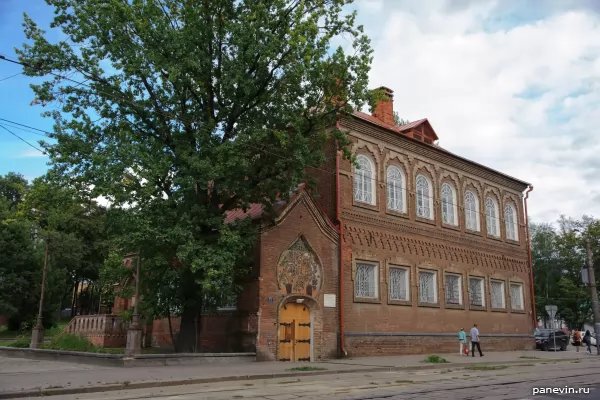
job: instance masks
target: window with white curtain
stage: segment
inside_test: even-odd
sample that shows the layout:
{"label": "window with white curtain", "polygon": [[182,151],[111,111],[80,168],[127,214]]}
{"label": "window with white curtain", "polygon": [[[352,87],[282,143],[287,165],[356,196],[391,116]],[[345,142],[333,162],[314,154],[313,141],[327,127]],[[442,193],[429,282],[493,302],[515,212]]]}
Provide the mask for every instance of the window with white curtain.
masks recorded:
{"label": "window with white curtain", "polygon": [[457,212],[457,204],[455,192],[452,186],[447,183],[443,183],[441,189],[442,216],[443,223],[450,225],[457,225],[456,210]]}
{"label": "window with white curtain", "polygon": [[468,190],[465,193],[465,220],[466,228],[469,230],[478,232],[480,230],[479,215],[479,206],[477,198],[472,191]]}
{"label": "window with white curtain", "polygon": [[445,298],[447,304],[458,305],[462,304],[461,276],[454,274],[446,274],[445,279]]}
{"label": "window with white curtain", "polygon": [[370,298],[374,299],[378,298],[378,275],[377,270],[378,266],[374,264],[362,263],[357,263],[356,268],[355,284],[356,284],[355,293],[357,298]]}
{"label": "window with white curtain", "polygon": [[505,308],[505,299],[504,286],[504,282],[492,280],[490,283],[491,307],[497,309],[501,309]]}
{"label": "window with white curtain", "polygon": [[416,178],[416,212],[417,216],[422,218],[433,219],[433,198],[432,187],[429,181],[426,177],[422,175],[418,175]]}
{"label": "window with white curtain", "polygon": [[389,300],[410,301],[409,292],[409,272],[408,268],[398,267],[389,267]]}
{"label": "window with white curtain", "polygon": [[419,271],[419,299],[421,303],[437,303],[436,276],[436,272],[432,271]]}
{"label": "window with white curtain", "polygon": [[487,231],[488,235],[499,237],[500,236],[499,223],[498,212],[498,208],[495,200],[490,197],[488,197],[485,204],[486,212],[486,221]]}
{"label": "window with white curtain", "polygon": [[354,176],[354,197],[355,201],[362,202],[374,205],[376,200],[375,193],[375,169],[374,164],[366,155],[358,155],[356,159],[358,165],[355,169]]}
{"label": "window with white curtain", "polygon": [[480,278],[470,277],[469,280],[469,293],[470,303],[472,306],[476,306],[480,307],[485,306],[484,278]]}
{"label": "window with white curtain", "polygon": [[404,176],[400,168],[392,165],[388,167],[387,172],[387,208],[391,210],[402,212],[404,211],[405,197],[405,183]]}
{"label": "window with white curtain", "polygon": [[523,298],[523,285],[519,283],[510,283],[511,308],[515,310],[523,310],[524,308],[523,303],[524,305]]}
{"label": "window with white curtain", "polygon": [[504,210],[505,222],[506,234],[506,238],[512,240],[518,240],[518,227],[517,222],[516,213],[511,204],[507,204]]}

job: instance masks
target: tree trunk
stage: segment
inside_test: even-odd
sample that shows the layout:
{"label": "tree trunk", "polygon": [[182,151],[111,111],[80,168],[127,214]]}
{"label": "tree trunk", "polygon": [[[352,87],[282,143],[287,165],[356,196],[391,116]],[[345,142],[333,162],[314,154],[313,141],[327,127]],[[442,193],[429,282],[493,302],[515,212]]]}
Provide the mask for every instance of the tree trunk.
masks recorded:
{"label": "tree trunk", "polygon": [[71,318],[74,318],[76,315],[77,300],[78,296],[77,297],[78,292],[79,284],[78,278],[76,278],[73,292],[71,308]]}
{"label": "tree trunk", "polygon": [[181,316],[180,330],[177,340],[177,352],[186,353],[192,353],[196,351],[197,347],[197,319],[202,310],[202,292],[201,288],[196,282],[196,276],[188,269],[182,273],[181,280],[183,299],[183,308]]}
{"label": "tree trunk", "polygon": [[178,349],[176,340],[174,334],[173,335],[172,320],[170,310],[167,310],[167,315],[169,330],[170,335],[174,352],[178,352]]}
{"label": "tree trunk", "polygon": [[177,352],[186,353],[192,353],[196,351],[197,343],[197,317],[200,313],[199,304],[189,304],[184,306],[181,318],[180,331],[177,340]]}

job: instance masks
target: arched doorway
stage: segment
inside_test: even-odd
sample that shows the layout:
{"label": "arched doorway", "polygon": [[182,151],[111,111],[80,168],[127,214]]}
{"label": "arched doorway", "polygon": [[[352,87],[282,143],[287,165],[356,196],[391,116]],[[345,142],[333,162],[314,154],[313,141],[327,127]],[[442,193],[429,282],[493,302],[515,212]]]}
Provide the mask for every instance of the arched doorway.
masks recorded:
{"label": "arched doorway", "polygon": [[285,304],[281,307],[279,318],[279,360],[296,362],[300,361],[311,361],[311,345],[312,333],[311,312],[309,307],[302,303],[293,302]]}

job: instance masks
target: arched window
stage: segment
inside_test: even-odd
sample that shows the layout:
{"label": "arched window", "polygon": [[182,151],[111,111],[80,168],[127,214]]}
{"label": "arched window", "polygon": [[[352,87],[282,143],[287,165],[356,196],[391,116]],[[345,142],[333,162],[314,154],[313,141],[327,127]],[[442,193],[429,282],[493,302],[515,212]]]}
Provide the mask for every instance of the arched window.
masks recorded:
{"label": "arched window", "polygon": [[499,232],[498,213],[498,208],[496,202],[492,198],[488,197],[485,204],[486,212],[486,219],[487,231],[488,235],[495,236],[500,236]]}
{"label": "arched window", "polygon": [[375,205],[375,169],[371,160],[366,155],[358,155],[357,160],[358,166],[355,170],[354,177],[354,197],[355,201],[363,202]]}
{"label": "arched window", "polygon": [[395,166],[389,166],[387,170],[387,205],[388,209],[402,212],[404,209],[405,200],[404,202],[405,191],[404,178],[401,169]]}
{"label": "arched window", "polygon": [[442,222],[446,224],[453,225],[457,225],[457,220],[456,216],[457,212],[457,204],[455,192],[452,186],[447,183],[443,183],[441,189],[442,213]]}
{"label": "arched window", "polygon": [[416,179],[416,208],[417,216],[422,218],[433,219],[433,204],[432,187],[429,181],[426,177],[422,175],[418,175]]}
{"label": "arched window", "polygon": [[479,206],[477,197],[473,193],[471,190],[467,190],[465,194],[465,220],[466,228],[469,230],[478,232],[480,230],[479,217]]}
{"label": "arched window", "polygon": [[518,240],[518,231],[516,222],[517,218],[516,217],[516,213],[512,205],[509,204],[504,207],[505,224],[506,232],[506,238],[512,240]]}

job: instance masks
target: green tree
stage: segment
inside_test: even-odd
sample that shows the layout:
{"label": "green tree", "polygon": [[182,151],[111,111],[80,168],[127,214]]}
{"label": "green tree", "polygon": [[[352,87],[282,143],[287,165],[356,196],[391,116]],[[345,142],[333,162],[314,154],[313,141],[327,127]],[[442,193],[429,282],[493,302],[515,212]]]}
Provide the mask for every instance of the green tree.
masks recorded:
{"label": "green tree", "polygon": [[[536,306],[540,319],[546,321],[547,317],[543,307],[549,304],[558,305],[558,318],[562,319],[569,327],[581,329],[583,324],[591,321],[591,299],[589,288],[584,285],[581,278],[581,271],[585,261],[585,245],[582,234],[589,234],[593,242],[597,243],[600,238],[600,231],[597,220],[585,216],[580,221],[562,216],[557,222],[558,230],[550,224],[531,224],[532,253]],[[596,246],[595,258],[597,259],[598,251]],[[598,270],[598,263],[595,261],[595,269]]]}
{"label": "green tree", "polygon": [[[37,104],[58,104],[58,111],[45,114],[54,117],[56,145],[42,144],[49,152],[54,171],[82,189],[93,187],[93,195],[102,195],[112,201],[114,209],[127,208],[120,221],[128,229],[117,247],[123,251],[142,250],[145,281],[161,278],[167,271],[182,311],[178,350],[191,352],[195,349],[196,318],[206,302],[246,271],[250,259],[246,254],[255,242],[257,227],[247,221],[225,226],[224,213],[253,203],[263,203],[266,215],[272,215],[274,202],[285,198],[305,178],[307,167],[319,167],[325,159],[323,147],[327,140],[335,139],[347,158],[350,154],[348,138],[334,128],[339,112],[349,112],[371,98],[367,89],[372,50],[362,28],[355,26],[356,13],[346,14],[342,9],[352,0],[153,0],[128,2],[115,0],[47,0],[56,13],[52,26],[61,29],[66,40],[51,44],[30,17],[25,17],[25,35],[34,43],[17,50],[27,76],[44,76],[52,72],[53,78],[33,87]],[[342,35],[352,39],[353,53],[346,55],[341,48],[331,49],[332,38]],[[148,302],[152,291],[143,298]]]}
{"label": "green tree", "polygon": [[394,110],[393,115],[396,127],[397,126],[405,125],[409,123],[411,122],[408,120],[406,120],[400,117],[398,113],[395,111]]}
{"label": "green tree", "polygon": [[15,209],[18,204],[21,203],[27,192],[29,185],[28,181],[20,174],[14,172],[10,172],[4,176],[0,176],[0,197],[5,198],[8,202],[9,208]]}
{"label": "green tree", "polygon": [[26,199],[21,203],[19,213],[22,217],[29,220],[40,229],[39,234],[50,238],[51,257],[54,268],[59,268],[65,275],[65,283],[59,286],[63,289],[61,305],[70,305],[74,317],[79,296],[72,296],[84,282],[92,285],[98,278],[99,271],[108,253],[108,235],[106,227],[107,210],[89,198],[88,193],[77,190],[72,186],[61,184],[50,175],[35,179],[31,185]]}

